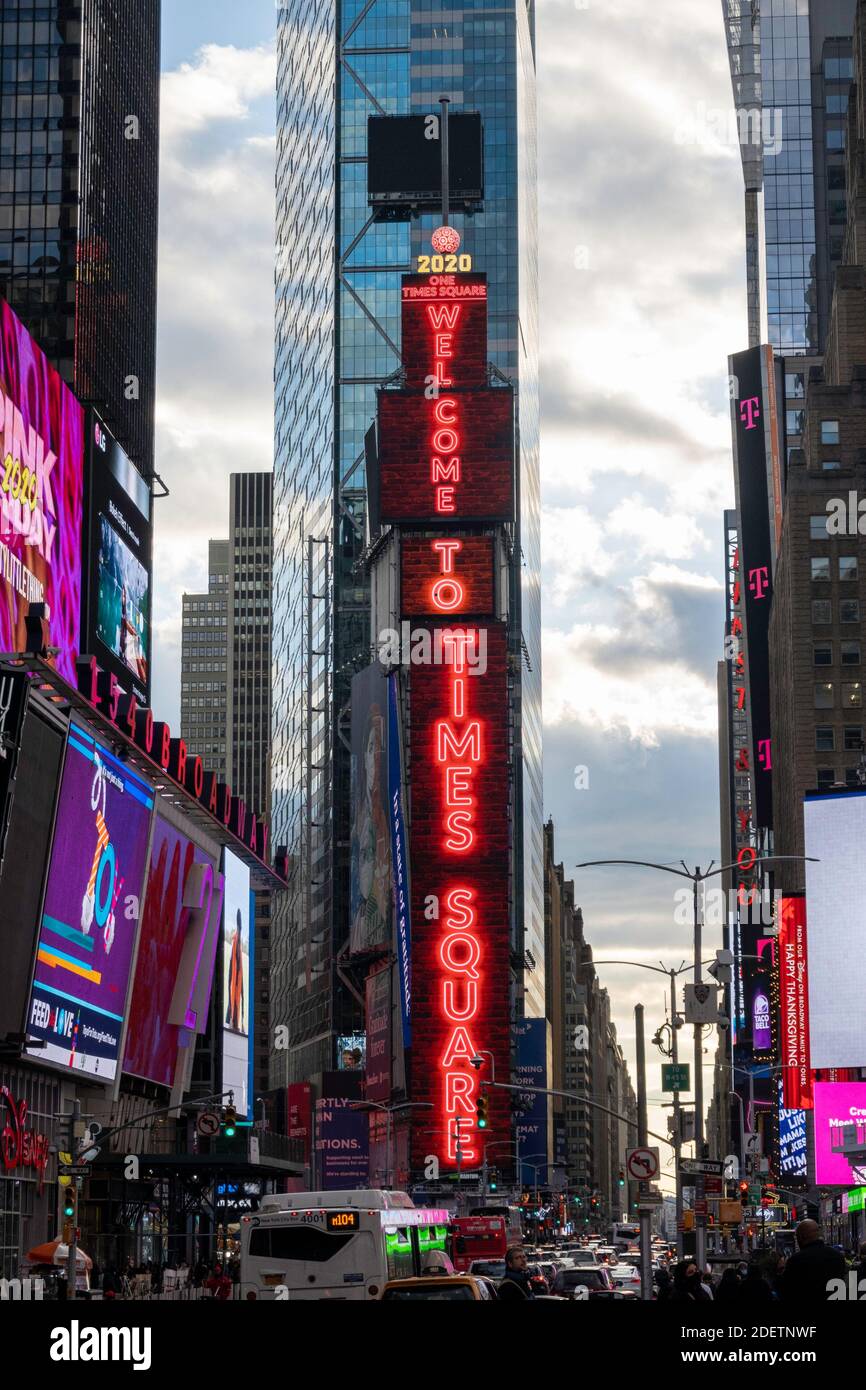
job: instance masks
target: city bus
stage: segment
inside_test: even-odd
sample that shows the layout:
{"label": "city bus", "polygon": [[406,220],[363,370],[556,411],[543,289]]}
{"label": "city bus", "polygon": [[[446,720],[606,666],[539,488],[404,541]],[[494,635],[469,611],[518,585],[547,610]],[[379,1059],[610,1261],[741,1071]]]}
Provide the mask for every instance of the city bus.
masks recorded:
{"label": "city bus", "polygon": [[638,1244],[640,1240],[640,1225],[636,1222],[616,1222],[612,1224],[610,1242],[616,1249],[626,1246]]}
{"label": "city bus", "polygon": [[241,1296],[278,1300],[376,1300],[387,1280],[414,1277],[424,1272],[424,1257],[434,1250],[447,1256],[449,1211],[443,1208],[416,1208],[407,1193],[376,1190],[347,1190],[264,1195],[258,1212],[244,1215],[241,1222]]}
{"label": "city bus", "polygon": [[509,1242],[505,1216],[486,1214],[452,1218],[450,1229],[450,1255],[455,1268],[459,1273],[468,1271],[473,1261],[504,1261]]}
{"label": "city bus", "polygon": [[469,1213],[470,1217],[489,1217],[500,1216],[505,1220],[506,1236],[508,1245],[522,1244],[524,1239],[523,1222],[521,1208],[516,1205],[504,1205],[488,1204],[488,1205],[471,1207]]}

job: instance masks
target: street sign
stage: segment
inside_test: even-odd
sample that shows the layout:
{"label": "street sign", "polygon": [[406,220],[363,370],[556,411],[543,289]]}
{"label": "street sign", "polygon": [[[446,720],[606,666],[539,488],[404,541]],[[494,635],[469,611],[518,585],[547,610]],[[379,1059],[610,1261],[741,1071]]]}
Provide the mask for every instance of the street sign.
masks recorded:
{"label": "street sign", "polygon": [[684,988],[684,1008],[685,1020],[687,1024],[697,1024],[716,1023],[718,1018],[718,986],[703,984],[686,984]]}
{"label": "street sign", "polygon": [[681,1158],[680,1163],[680,1169],[682,1173],[690,1175],[701,1174],[723,1176],[723,1163],[719,1160],[701,1160],[690,1158]]}
{"label": "street sign", "polygon": [[63,1177],[70,1178],[86,1176],[90,1171],[88,1165],[65,1164],[63,1165],[58,1165],[58,1173]]}
{"label": "street sign", "polygon": [[196,1129],[198,1134],[202,1137],[213,1137],[219,1133],[220,1127],[220,1117],[216,1112],[206,1110],[199,1113],[196,1120]]}
{"label": "street sign", "polygon": [[714,1175],[707,1175],[704,1181],[704,1191],[706,1196],[721,1196],[723,1192],[723,1179]]}
{"label": "street sign", "polygon": [[662,1064],[661,1070],[662,1074],[662,1092],[669,1092],[690,1091],[690,1067],[688,1063]]}
{"label": "street sign", "polygon": [[642,1193],[639,1198],[638,1205],[639,1210],[645,1207],[655,1207],[663,1204],[663,1193],[651,1192]]}
{"label": "street sign", "polygon": [[701,1215],[706,1216],[708,1213],[708,1204],[706,1200],[698,1199],[693,1203],[693,1209],[696,1215]]}
{"label": "street sign", "polygon": [[627,1151],[626,1160],[626,1166],[630,1177],[636,1181],[652,1180],[658,1176],[660,1169],[659,1149],[643,1147]]}

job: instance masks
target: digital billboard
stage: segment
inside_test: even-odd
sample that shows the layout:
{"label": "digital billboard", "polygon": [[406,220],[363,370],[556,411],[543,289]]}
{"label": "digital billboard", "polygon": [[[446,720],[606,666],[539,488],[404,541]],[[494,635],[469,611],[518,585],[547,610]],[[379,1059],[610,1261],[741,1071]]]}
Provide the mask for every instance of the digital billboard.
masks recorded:
{"label": "digital billboard", "polygon": [[153,805],[153,790],[82,725],[73,721],[69,726],[65,761],[57,807],[28,1019],[28,1032],[47,1046],[30,1054],[42,1060],[82,1071],[100,1080],[112,1081],[117,1071],[131,966],[136,943]]}
{"label": "digital billboard", "polygon": [[[378,452],[380,520],[385,523],[415,523],[508,522],[514,519],[514,398],[510,386],[442,389],[430,399],[423,390],[381,389],[378,396]],[[429,366],[433,371],[435,364],[431,345]]]}
{"label": "digital billboard", "polygon": [[[515,1133],[520,1145],[520,1153],[531,1158],[533,1163],[521,1164],[520,1182],[536,1186],[536,1173],[542,1185],[547,1185],[550,1176],[546,1164],[549,1141],[549,1097],[531,1092],[517,1094],[523,1104],[515,1124]],[[514,1025],[517,1045],[517,1065],[514,1079],[517,1084],[524,1083],[534,1088],[546,1088],[548,1084],[548,1040],[549,1024],[545,1018],[525,1018]]]}
{"label": "digital billboard", "polygon": [[[441,1168],[456,1167],[459,1128],[462,1168],[481,1163],[483,1135],[478,1131],[476,1105],[480,1077],[469,1061],[479,1048],[490,1049],[497,1073],[506,1075],[510,1070],[509,961],[509,880],[508,685],[505,625],[493,623],[484,628],[452,628],[442,646],[450,659],[411,665],[409,679],[411,786],[412,951],[414,980],[424,983],[412,992],[411,1095],[417,1102],[431,1104],[432,1137],[413,1129],[413,1166],[422,1168],[425,1155],[437,1151]],[[505,1092],[491,1090],[488,1141],[509,1139],[510,1111]]]}
{"label": "digital billboard", "polygon": [[[187,1021],[175,999],[185,955],[193,951],[204,983],[200,993],[210,992],[222,898],[216,873],[217,856],[196,844],[160,813],[154,823],[150,858],[123,1065],[124,1072],[170,1087],[175,1083],[179,1047]],[[201,899],[193,871],[197,865],[197,874],[210,875],[214,893],[210,908],[211,920],[204,932],[198,930],[195,906]],[[196,1020],[189,1032],[202,1032],[206,1022],[206,1012]]]}
{"label": "digital billboard", "polygon": [[780,1030],[780,1060],[782,1068],[784,1103],[791,1110],[812,1108],[812,1085],[809,1036],[808,989],[805,897],[801,896],[782,896],[781,903],[778,942],[779,958]]}
{"label": "digital billboard", "polygon": [[494,542],[491,536],[418,536],[407,534],[402,537],[400,546],[401,608],[403,615],[431,616],[470,615],[481,617],[494,616]]}
{"label": "digital billboard", "polygon": [[134,693],[140,706],[149,703],[150,675],[152,538],[150,488],[94,411],[89,414],[88,422],[87,589],[84,629],[87,646],[116,677],[125,692]]}
{"label": "digital billboard", "polygon": [[806,1183],[808,1176],[808,1157],[807,1114],[804,1108],[787,1108],[784,1101],[784,1090],[780,1081],[779,1088],[778,1131],[779,1139],[779,1174],[782,1179]]}
{"label": "digital billboard", "polygon": [[[375,209],[403,206],[436,210],[442,206],[442,144],[440,136],[440,108],[434,106],[431,112],[424,114],[369,116],[367,124],[367,155],[368,201]],[[483,146],[481,117],[479,113],[461,112],[448,116],[449,162],[449,198],[451,210],[464,209],[469,204],[477,204],[483,196]]]}
{"label": "digital billboard", "polygon": [[316,1143],[321,1188],[326,1191],[364,1187],[368,1186],[369,1152],[369,1120],[366,1111],[353,1108],[353,1104],[363,1100],[363,1073],[355,1071],[324,1072],[322,1079],[322,1092],[315,1105]]}
{"label": "digital billboard", "polygon": [[393,899],[388,760],[388,677],[382,665],[377,661],[353,677],[351,701],[352,796],[351,855],[351,906],[350,949],[353,954],[382,953],[391,950],[393,926]]}
{"label": "digital billboard", "polygon": [[855,1174],[851,1161],[844,1153],[833,1153],[833,1145],[842,1143],[844,1126],[856,1126],[866,1148],[866,1082],[825,1082],[815,1081],[814,1086],[814,1113],[816,1169],[815,1180],[818,1185],[853,1187],[861,1181]]}
{"label": "digital billboard", "polygon": [[249,1113],[248,1080],[249,1074],[250,994],[250,869],[230,851],[225,850],[223,864],[225,887],[223,925],[222,1014],[223,1090],[234,1090],[234,1103],[239,1114],[245,1116]]}
{"label": "digital billboard", "polygon": [[738,751],[741,771],[751,772],[755,803],[753,807],[755,826],[772,826],[772,759],[769,687],[769,618],[773,593],[773,579],[781,516],[781,486],[776,427],[775,381],[772,348],[759,345],[729,358],[729,378],[737,384],[731,403],[736,501],[739,520],[739,585],[743,601],[744,682],[748,690],[747,708],[750,746]]}
{"label": "digital billboard", "polygon": [[806,796],[804,807],[806,900],[809,904],[809,953],[808,994],[811,1065],[813,1069],[866,1066],[866,1033],[863,1023],[866,994],[866,868],[866,790]]}
{"label": "digital billboard", "polygon": [[350,1034],[339,1035],[337,1039],[337,1065],[339,1071],[365,1071],[366,1063],[366,1033],[355,1032]]}
{"label": "digital billboard", "polygon": [[0,301],[0,586],[0,652],[18,652],[26,649],[26,620],[30,603],[47,605],[51,645],[59,649],[55,667],[68,683],[75,685],[75,662],[80,650],[84,468],[84,410],[5,301]]}

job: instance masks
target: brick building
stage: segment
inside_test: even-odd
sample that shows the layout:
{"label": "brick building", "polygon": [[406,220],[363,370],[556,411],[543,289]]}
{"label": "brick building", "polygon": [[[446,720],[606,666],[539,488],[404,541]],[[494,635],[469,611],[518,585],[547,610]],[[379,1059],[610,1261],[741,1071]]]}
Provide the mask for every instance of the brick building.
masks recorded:
{"label": "brick building", "polygon": [[[866,8],[858,7],[854,44],[855,80],[848,115],[848,220],[843,264],[836,275],[823,368],[811,368],[806,391],[803,448],[790,454],[783,523],[770,625],[771,708],[774,756],[775,845],[777,854],[803,855],[802,798],[807,790],[859,785],[864,725],[862,662],[863,623],[866,612],[864,536],[858,531],[857,502],[866,497],[866,143],[866,104],[863,99],[866,53]],[[776,885],[788,891],[804,887],[803,865],[782,863]]]}

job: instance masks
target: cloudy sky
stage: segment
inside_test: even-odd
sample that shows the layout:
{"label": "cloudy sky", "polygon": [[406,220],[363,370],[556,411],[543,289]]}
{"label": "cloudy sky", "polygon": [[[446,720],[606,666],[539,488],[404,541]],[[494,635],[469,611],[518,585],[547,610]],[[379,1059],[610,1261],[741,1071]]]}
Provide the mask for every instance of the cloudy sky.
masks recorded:
{"label": "cloudy sky", "polygon": [[[579,860],[622,857],[694,864],[719,857],[715,675],[722,634],[722,509],[733,504],[726,382],[726,354],[746,345],[742,187],[738,150],[723,134],[731,99],[720,4],[709,0],[538,0],[544,596],[545,807],[556,823],[557,856],[572,876],[596,959],[635,959],[678,966],[689,953],[690,930],[674,922],[675,878],[631,869],[573,870]],[[207,538],[226,533],[229,471],[272,465],[274,0],[184,0],[164,5],[158,439],[158,468],[172,494],[157,510],[155,706],[172,721],[179,717],[180,594],[207,586]],[[649,1035],[663,1021],[665,981],[638,968],[601,967],[625,1050],[633,1058],[633,1006],[645,1002]],[[661,1100],[657,1052],[650,1050],[650,1102]],[[574,768],[587,768],[589,787],[576,790]],[[664,1129],[664,1112],[652,1106],[650,1127]]]}

